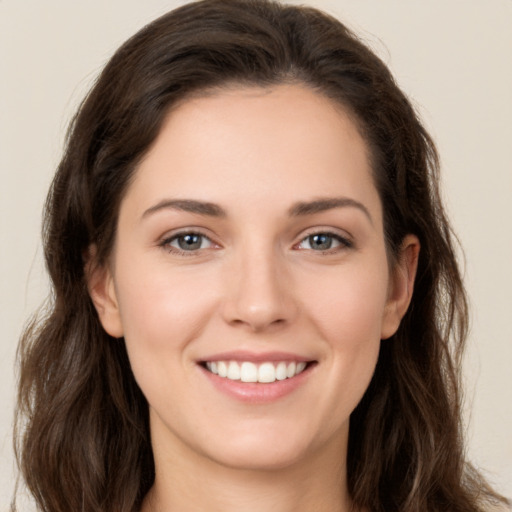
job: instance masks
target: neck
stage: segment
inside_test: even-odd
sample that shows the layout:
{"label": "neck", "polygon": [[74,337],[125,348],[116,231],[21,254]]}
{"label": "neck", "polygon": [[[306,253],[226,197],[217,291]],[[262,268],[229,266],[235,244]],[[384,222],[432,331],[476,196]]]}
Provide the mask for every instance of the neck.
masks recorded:
{"label": "neck", "polygon": [[141,512],[189,512],[203,510],[211,512],[260,512],[265,509],[275,512],[353,512],[348,494],[346,482],[346,439],[333,446],[333,442],[326,445],[323,453],[318,451],[306,460],[302,460],[283,468],[271,469],[244,469],[228,467],[211,460],[189,452],[185,455],[174,450],[163,457],[161,447],[155,451],[155,464],[156,476],[154,485],[146,497]]}

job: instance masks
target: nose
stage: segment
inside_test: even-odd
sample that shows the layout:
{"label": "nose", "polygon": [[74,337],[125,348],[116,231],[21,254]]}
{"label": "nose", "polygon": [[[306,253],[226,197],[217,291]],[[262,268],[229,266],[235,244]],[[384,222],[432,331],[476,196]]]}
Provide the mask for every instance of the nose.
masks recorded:
{"label": "nose", "polygon": [[256,251],[246,251],[237,257],[234,265],[227,269],[229,276],[226,280],[227,290],[223,306],[223,314],[225,321],[232,325],[244,327],[253,332],[258,332],[276,328],[291,323],[297,315],[298,305],[293,292],[293,280],[283,256],[279,257],[273,250],[262,251],[261,247]]}

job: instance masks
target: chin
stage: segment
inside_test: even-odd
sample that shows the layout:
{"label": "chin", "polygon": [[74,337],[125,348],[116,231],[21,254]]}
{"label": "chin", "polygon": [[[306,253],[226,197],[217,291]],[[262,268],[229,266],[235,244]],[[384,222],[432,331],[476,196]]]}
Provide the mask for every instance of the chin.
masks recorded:
{"label": "chin", "polygon": [[252,444],[244,443],[237,443],[221,453],[210,454],[211,459],[224,467],[232,469],[251,471],[276,471],[291,468],[299,464],[305,459],[307,459],[308,450],[303,447],[293,446],[287,443],[284,447],[282,442],[280,443],[262,442],[262,443],[253,442]]}
{"label": "chin", "polygon": [[301,431],[298,424],[292,425],[283,430],[283,425],[274,426],[268,424],[246,430],[243,434],[239,431],[236,435],[231,432],[222,439],[221,443],[209,444],[206,448],[205,453],[210,459],[227,468],[254,471],[275,471],[299,467],[304,464],[310,464],[316,456],[325,456],[325,452],[336,453],[332,446],[338,445],[340,450],[340,458],[347,438],[342,431],[331,435]]}

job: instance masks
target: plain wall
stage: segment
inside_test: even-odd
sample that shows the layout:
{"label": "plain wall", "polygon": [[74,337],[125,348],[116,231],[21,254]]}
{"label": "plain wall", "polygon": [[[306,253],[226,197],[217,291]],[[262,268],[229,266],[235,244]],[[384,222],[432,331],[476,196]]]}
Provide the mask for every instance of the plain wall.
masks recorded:
{"label": "plain wall", "polygon": [[[512,325],[512,211],[512,0],[311,0],[304,2],[331,12],[357,31],[390,66],[402,88],[408,93],[438,144],[443,164],[443,184],[447,207],[466,253],[466,281],[472,303],[472,327],[465,369],[469,457],[502,492],[512,497]],[[77,3],[66,0],[0,0],[0,247],[0,317],[3,334],[0,349],[0,510],[7,509],[14,485],[15,472],[11,446],[12,414],[15,390],[14,361],[17,342],[23,323],[48,293],[40,243],[41,212],[49,182],[60,157],[66,126],[89,85],[116,48],[129,36],[158,15],[184,2],[156,0],[92,0]]]}

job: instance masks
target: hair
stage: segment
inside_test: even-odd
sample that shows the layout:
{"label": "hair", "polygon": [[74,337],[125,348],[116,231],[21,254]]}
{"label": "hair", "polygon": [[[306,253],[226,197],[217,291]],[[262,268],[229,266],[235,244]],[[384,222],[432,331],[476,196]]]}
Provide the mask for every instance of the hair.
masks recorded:
{"label": "hair", "polygon": [[113,246],[120,203],[140,162],[156,138],[170,108],[192,96],[229,85],[269,87],[283,83],[304,85],[337,103],[354,118],[369,148],[375,183],[383,205],[385,238],[392,263],[406,234],[415,234],[422,243],[413,300],[395,336],[381,343],[379,359],[371,384],[351,417],[347,463],[349,492],[355,505],[374,512],[481,511],[490,503],[505,502],[464,459],[461,419],[460,364],[467,328],[467,303],[455,254],[454,237],[440,201],[438,157],[433,143],[411,105],[379,58],[339,21],[312,8],[291,6],[267,0],[204,0],[182,6],[157,19],[128,40],[112,57],[82,104],[69,129],[66,148],[46,201],[43,231],[46,264],[53,288],[48,307],[25,328],[18,351],[20,370],[15,448],[21,473],[41,512],[137,511],[154,480],[154,464],[150,440],[147,402],[134,379],[123,341],[113,339],[103,330],[89,295],[84,268],[90,245],[95,244],[97,265],[105,264]]}

